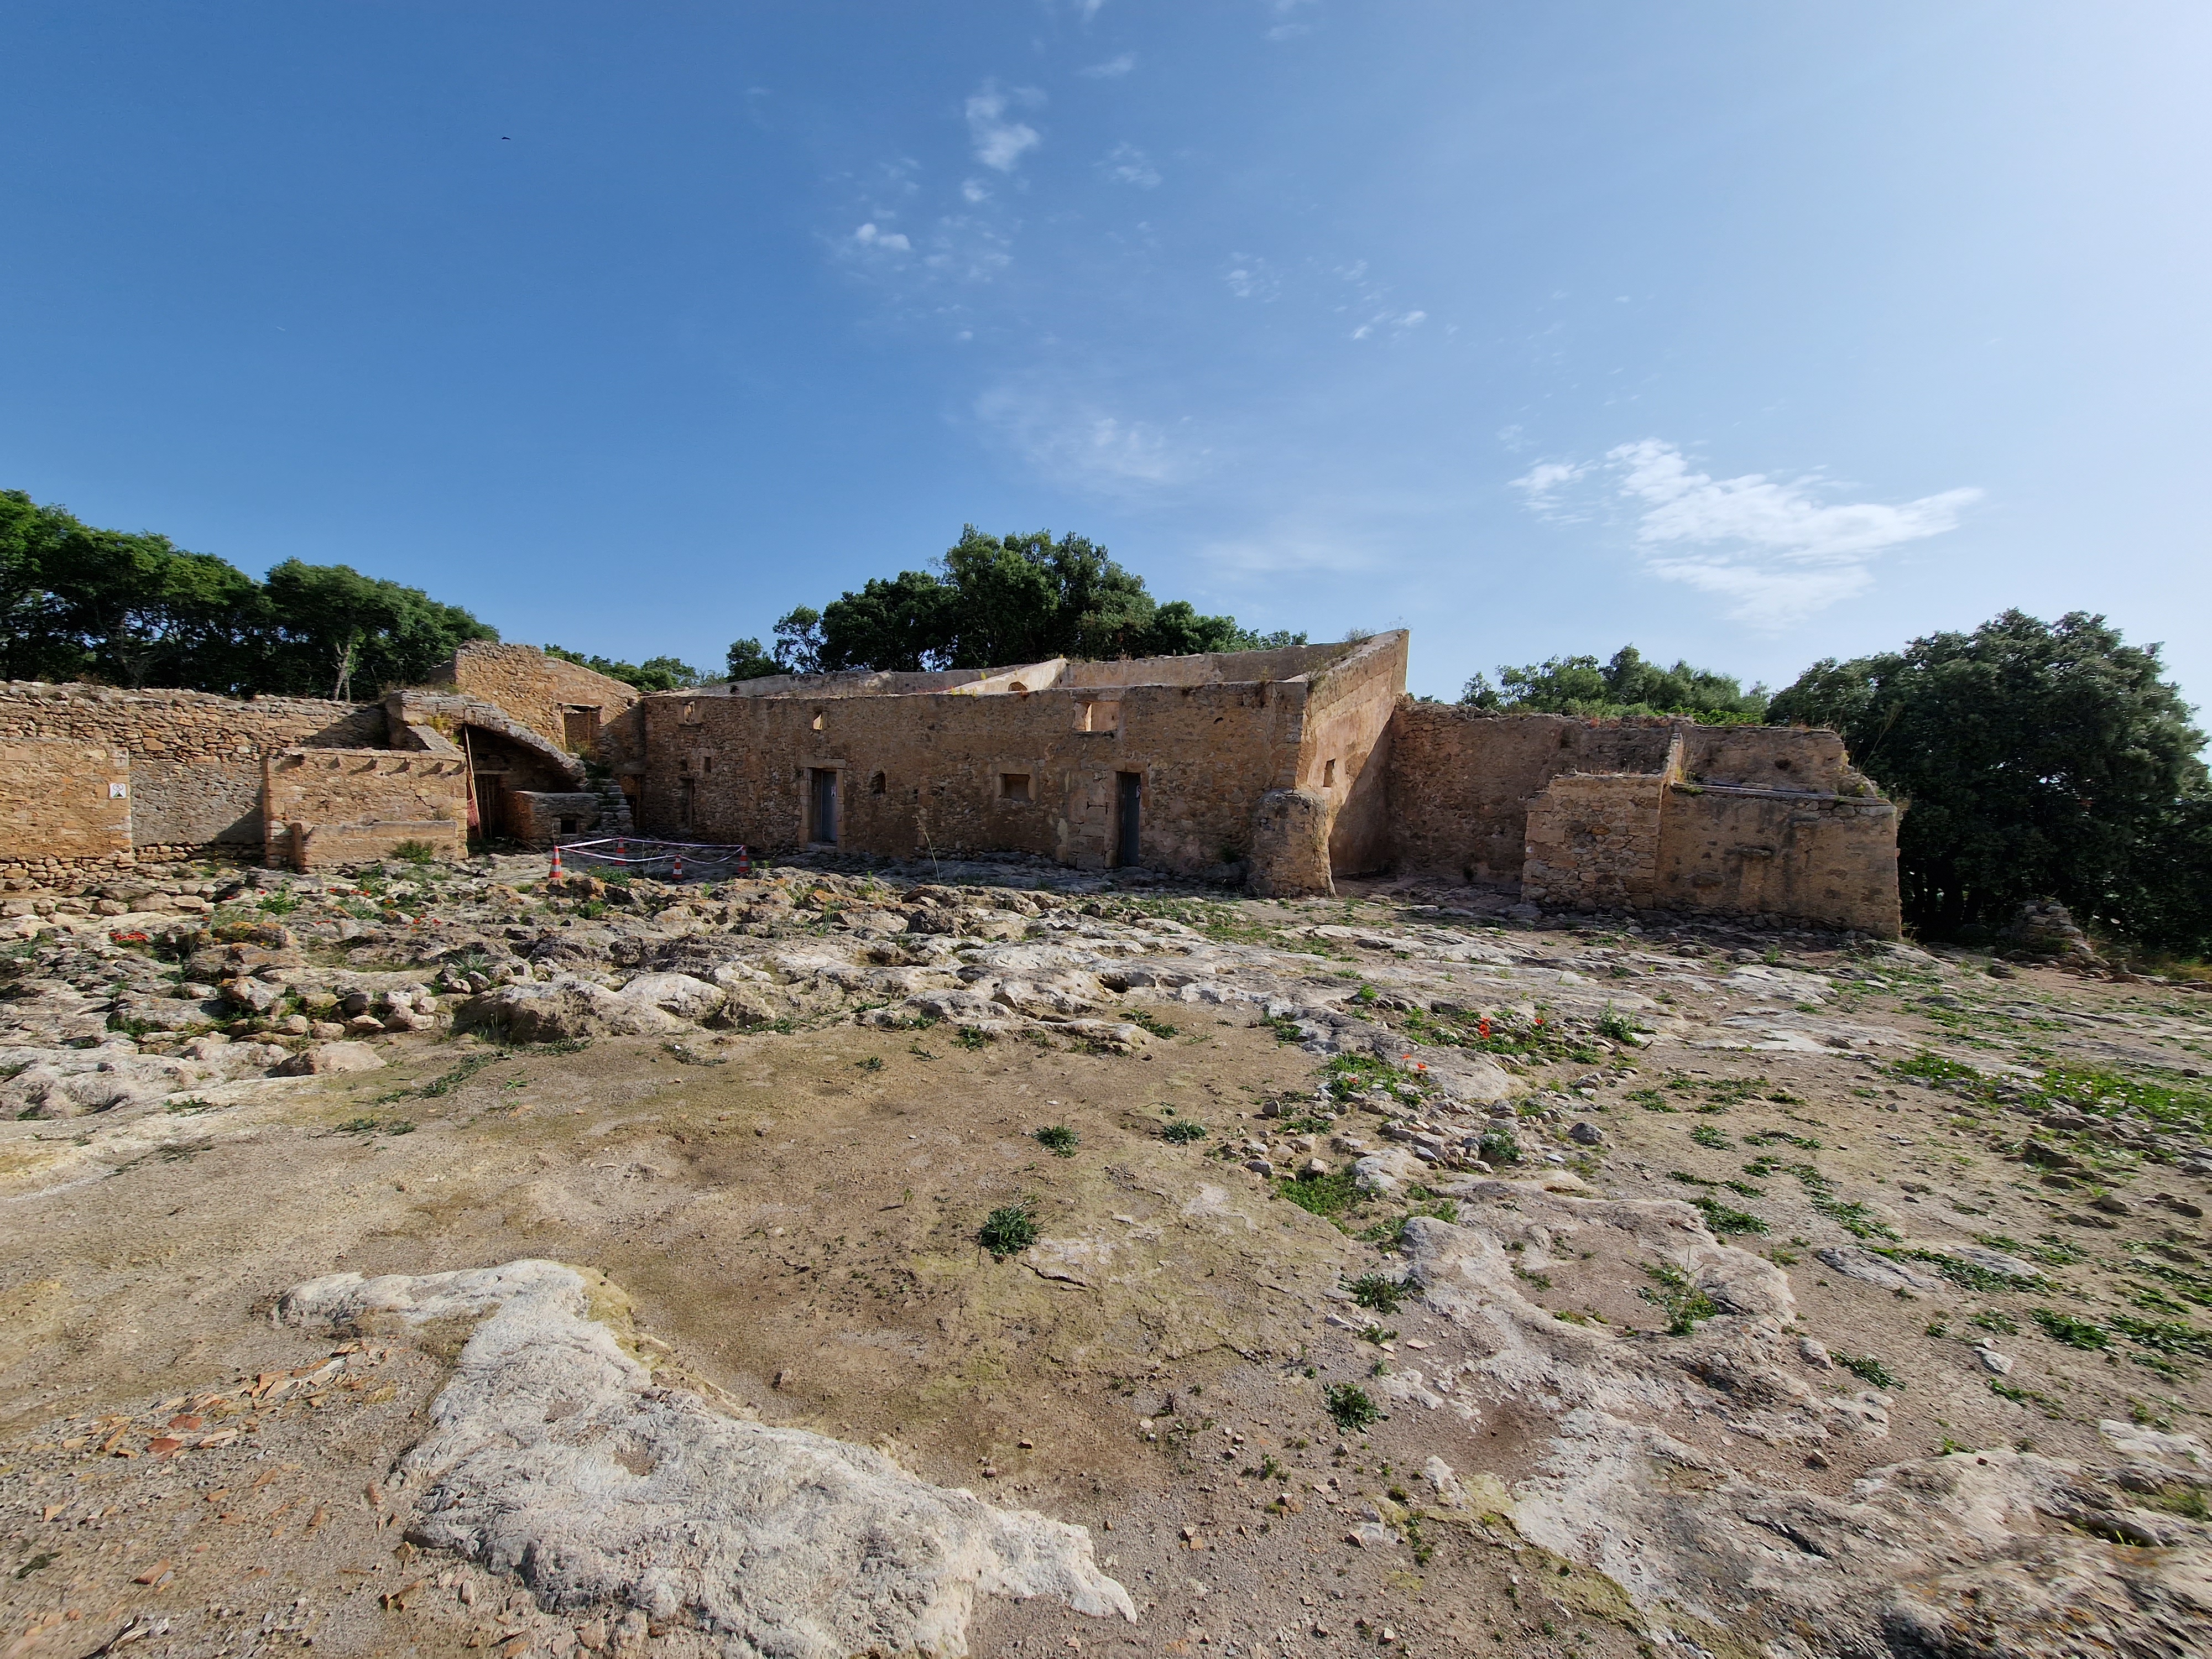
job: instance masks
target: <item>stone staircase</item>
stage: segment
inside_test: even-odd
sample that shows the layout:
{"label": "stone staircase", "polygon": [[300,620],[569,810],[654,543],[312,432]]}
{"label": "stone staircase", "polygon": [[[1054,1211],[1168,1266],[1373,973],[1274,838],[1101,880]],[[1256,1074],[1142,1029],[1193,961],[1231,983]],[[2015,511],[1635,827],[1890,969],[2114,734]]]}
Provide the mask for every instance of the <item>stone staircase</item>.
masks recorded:
{"label": "stone staircase", "polygon": [[617,780],[609,777],[591,787],[599,803],[598,823],[591,833],[593,838],[630,836],[635,830],[628,799]]}

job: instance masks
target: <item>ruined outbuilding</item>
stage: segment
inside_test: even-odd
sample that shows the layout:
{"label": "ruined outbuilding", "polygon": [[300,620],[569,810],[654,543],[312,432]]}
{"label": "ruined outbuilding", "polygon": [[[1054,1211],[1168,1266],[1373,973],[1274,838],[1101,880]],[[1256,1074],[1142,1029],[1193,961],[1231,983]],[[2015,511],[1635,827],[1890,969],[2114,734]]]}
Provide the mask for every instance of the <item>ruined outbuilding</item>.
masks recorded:
{"label": "ruined outbuilding", "polygon": [[988,670],[775,677],[652,696],[527,647],[471,643],[428,688],[394,690],[376,705],[22,684],[0,688],[0,791],[9,808],[0,874],[40,878],[210,854],[258,856],[301,869],[384,855],[410,841],[458,858],[473,834],[535,847],[611,834],[902,859],[983,853],[1027,854],[1077,868],[1140,867],[1283,896],[1330,893],[1337,878],[1397,871],[1506,891],[1543,908],[1699,913],[1802,921],[1892,938],[1899,931],[1896,813],[1827,731],[1483,713],[1407,696],[1407,634],[1400,630],[1340,644],[1108,662],[1057,659]]}

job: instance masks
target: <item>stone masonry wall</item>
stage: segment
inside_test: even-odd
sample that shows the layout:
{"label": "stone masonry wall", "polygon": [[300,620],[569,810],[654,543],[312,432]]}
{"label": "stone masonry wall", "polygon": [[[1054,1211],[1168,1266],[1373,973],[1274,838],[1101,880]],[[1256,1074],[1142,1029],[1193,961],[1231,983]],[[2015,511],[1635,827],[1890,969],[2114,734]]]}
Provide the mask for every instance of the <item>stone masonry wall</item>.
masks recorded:
{"label": "stone masonry wall", "polygon": [[453,757],[383,750],[344,750],[293,749],[269,757],[264,763],[266,862],[307,871],[387,856],[403,841],[428,842],[446,859],[465,857],[466,762]]}
{"label": "stone masonry wall", "polygon": [[1097,697],[1070,690],[988,696],[956,695],[814,700],[662,694],[646,698],[619,750],[640,784],[634,803],[641,834],[779,848],[810,840],[811,774],[822,769],[837,775],[842,847],[893,857],[976,849],[1026,852],[1082,867],[1103,867],[1115,859],[1121,773],[1140,776],[1142,862],[1154,867],[1193,872],[1248,853],[1252,810],[1261,793],[1293,783],[1306,686],[1297,684],[1123,688],[1108,718],[1097,712]]}
{"label": "stone masonry wall", "polygon": [[1518,885],[1525,855],[1529,805],[1561,773],[1656,773],[1663,766],[1673,737],[1671,721],[1601,723],[1555,715],[1503,715],[1406,698],[1398,703],[1389,735],[1387,774],[1391,862],[1400,870],[1448,874],[1468,883],[1511,889]]}
{"label": "stone masonry wall", "polygon": [[1886,938],[1897,938],[1902,929],[1897,858],[1898,809],[1871,793],[1834,796],[1677,783],[1666,792],[1654,900],[1665,908],[1737,915],[1794,918]]}
{"label": "stone masonry wall", "polygon": [[[210,850],[250,852],[261,845],[261,757],[277,749],[302,746],[363,747],[385,741],[385,720],[380,707],[312,699],[264,697],[241,700],[183,690],[129,690],[90,685],[13,682],[0,686],[0,740],[52,741],[78,745],[86,756],[118,751],[131,756],[129,860],[142,863],[193,856]],[[0,823],[0,866],[57,856],[32,817],[19,810]],[[108,778],[102,763],[91,763],[72,779],[51,781],[64,793],[93,789],[104,799]]]}
{"label": "stone masonry wall", "polygon": [[640,694],[628,684],[526,645],[471,641],[463,646],[447,665],[443,677],[459,691],[493,704],[554,744],[573,750],[565,715],[571,708],[596,708],[602,728],[638,702]]}
{"label": "stone masonry wall", "polygon": [[6,876],[60,879],[75,869],[131,863],[131,768],[127,753],[70,738],[0,740],[0,822],[6,823],[9,848],[0,869]]}
{"label": "stone masonry wall", "polygon": [[1331,806],[1328,831],[1328,862],[1334,872],[1356,875],[1384,868],[1391,857],[1389,787],[1390,739],[1395,712],[1404,693],[1409,640],[1405,631],[1376,635],[1312,678],[1299,760],[1299,787],[1320,795]]}
{"label": "stone masonry wall", "polygon": [[1893,938],[1900,927],[1896,862],[1896,810],[1850,764],[1841,739],[1832,732],[1766,726],[1704,726],[1685,720],[1591,721],[1556,715],[1498,715],[1407,700],[1400,703],[1389,739],[1391,835],[1396,868],[1519,890],[1527,901],[1562,908],[1644,908],[1798,920]]}
{"label": "stone masonry wall", "polygon": [[1521,896],[1527,902],[1566,908],[1646,908],[1653,903],[1660,845],[1663,777],[1656,774],[1567,775],[1553,779],[1528,813]]}

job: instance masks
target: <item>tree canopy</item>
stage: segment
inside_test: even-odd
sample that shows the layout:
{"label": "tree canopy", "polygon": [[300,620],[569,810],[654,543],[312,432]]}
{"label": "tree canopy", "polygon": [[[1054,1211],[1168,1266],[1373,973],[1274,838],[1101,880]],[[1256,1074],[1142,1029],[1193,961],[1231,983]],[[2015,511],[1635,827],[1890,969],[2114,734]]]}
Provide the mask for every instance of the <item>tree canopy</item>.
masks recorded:
{"label": "tree canopy", "polygon": [[497,633],[460,608],[441,604],[417,589],[362,575],[346,565],[317,566],[287,559],[260,582],[215,556],[186,551],[156,532],[117,532],[88,526],[61,507],[37,505],[24,491],[0,490],[0,666],[9,678],[95,679],[136,688],[155,685],[244,695],[264,693],[339,697],[428,678],[465,639],[496,639]]}
{"label": "tree canopy", "polygon": [[992,536],[970,525],[931,570],[907,570],[845,592],[820,610],[799,606],[777,622],[773,650],[750,638],[732,644],[727,665],[732,678],[860,668],[907,671],[983,667],[1066,656],[1096,659],[1262,648],[1305,642],[1304,634],[1255,634],[1227,616],[1204,616],[1187,601],[1157,602],[1142,580],[1086,538],[1068,533],[1055,540],[1048,531]]}
{"label": "tree canopy", "polygon": [[2100,617],[2074,611],[2051,624],[2011,609],[1972,631],[1936,633],[1895,651],[1845,661],[1819,661],[1771,701],[1771,720],[1831,726],[1843,735],[1855,763],[1907,806],[1899,828],[1901,884],[1908,920],[1940,934],[2002,922],[2023,899],[2056,895],[2078,915],[2148,942],[2200,951],[2212,942],[2212,900],[2202,880],[2212,848],[2212,809],[2193,712],[2162,674],[2159,646],[2131,647]]}
{"label": "tree canopy", "polygon": [[707,682],[707,675],[672,655],[653,656],[640,665],[615,660],[599,655],[586,655],[550,643],[540,647],[546,655],[574,663],[647,692],[696,687]]}
{"label": "tree canopy", "polygon": [[1459,702],[1464,706],[1513,712],[1563,714],[1593,719],[1680,714],[1711,723],[1757,722],[1766,714],[1767,696],[1763,685],[1745,690],[1735,678],[1678,660],[1670,669],[1644,659],[1633,644],[1624,647],[1602,665],[1595,656],[1554,657],[1537,664],[1499,666],[1497,684],[1480,672],[1468,680]]}

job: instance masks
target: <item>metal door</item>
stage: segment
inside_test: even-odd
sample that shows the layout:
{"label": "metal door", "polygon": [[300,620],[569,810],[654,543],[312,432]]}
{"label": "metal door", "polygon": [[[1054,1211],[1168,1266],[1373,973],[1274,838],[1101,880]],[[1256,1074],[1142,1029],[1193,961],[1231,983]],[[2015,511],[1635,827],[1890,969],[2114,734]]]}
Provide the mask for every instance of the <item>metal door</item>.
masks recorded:
{"label": "metal door", "polygon": [[837,841],[837,772],[832,769],[813,769],[811,772],[811,841],[835,845]]}

